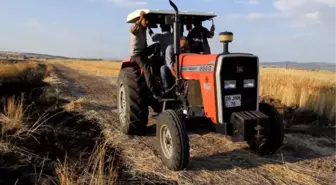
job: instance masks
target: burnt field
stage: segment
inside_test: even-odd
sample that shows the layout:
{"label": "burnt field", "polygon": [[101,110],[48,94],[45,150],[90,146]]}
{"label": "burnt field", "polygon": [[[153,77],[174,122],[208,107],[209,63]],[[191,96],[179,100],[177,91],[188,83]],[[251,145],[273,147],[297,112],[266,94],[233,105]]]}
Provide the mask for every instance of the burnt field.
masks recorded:
{"label": "burnt field", "polygon": [[[0,88],[1,101],[0,106],[1,110],[0,119],[1,124],[0,143],[0,154],[1,158],[0,163],[0,184],[67,184],[77,182],[80,184],[90,183],[90,179],[108,172],[111,183],[118,175],[118,169],[114,167],[116,162],[119,160],[114,149],[103,143],[99,126],[93,120],[89,120],[78,113],[65,110],[61,105],[67,102],[58,99],[55,95],[55,89],[43,80],[50,75],[52,69],[43,64],[31,62],[29,65],[21,63],[15,63],[16,70],[21,72],[11,74],[9,78],[2,78],[4,79]],[[105,166],[97,167],[100,162],[113,168],[106,168]],[[85,173],[92,174],[88,177]],[[103,180],[101,180],[101,184],[105,184]]]}
{"label": "burnt field", "polygon": [[[0,89],[1,102],[0,107],[0,184],[125,184],[303,184],[332,184],[335,180],[335,136],[333,124],[332,110],[335,105],[331,98],[334,92],[332,88],[324,88],[320,91],[316,81],[311,94],[323,92],[331,99],[322,100],[300,97],[295,89],[288,90],[287,83],[281,83],[281,76],[270,76],[274,72],[264,73],[263,99],[274,104],[286,118],[287,126],[284,144],[275,155],[262,157],[248,150],[246,143],[233,143],[221,135],[213,132],[206,127],[191,128],[189,133],[191,149],[191,159],[189,167],[185,171],[174,172],[167,169],[160,160],[156,151],[157,143],[154,131],[145,136],[128,137],[122,134],[116,127],[119,121],[116,112],[116,93],[115,80],[118,69],[118,64],[111,62],[107,63],[99,62],[64,62],[60,61],[32,62],[7,63],[3,61],[0,65],[6,65],[6,70],[0,73],[1,82]],[[278,87],[265,83],[271,78],[278,80]],[[273,91],[282,86],[284,90],[273,95]],[[292,80],[292,86],[297,86],[298,80]],[[330,83],[320,82],[325,86],[331,87]],[[302,82],[302,90],[313,86],[304,87]],[[291,95],[291,100],[283,94]],[[154,130],[156,124],[148,129]],[[155,123],[155,119],[150,122]]]}
{"label": "burnt field", "polygon": [[123,182],[133,177],[122,171],[126,169],[122,162],[122,158],[119,152],[105,140],[102,134],[102,129],[98,122],[95,118],[90,118],[74,110],[72,106],[75,103],[64,99],[57,96],[57,89],[51,85],[52,80],[51,75],[54,72],[52,67],[46,65],[38,62],[30,62],[28,63],[18,62],[3,63],[7,69],[2,74],[0,90],[1,101],[0,104],[0,176],[0,184],[96,184],[116,184],[119,178],[124,178]]}

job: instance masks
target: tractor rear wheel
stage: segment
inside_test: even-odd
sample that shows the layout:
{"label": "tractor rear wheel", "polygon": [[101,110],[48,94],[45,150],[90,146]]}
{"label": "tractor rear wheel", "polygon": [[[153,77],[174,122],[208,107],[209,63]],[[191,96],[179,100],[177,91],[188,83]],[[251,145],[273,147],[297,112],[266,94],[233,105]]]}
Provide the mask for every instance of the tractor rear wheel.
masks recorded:
{"label": "tractor rear wheel", "polygon": [[117,84],[118,84],[118,92],[117,97],[118,109],[120,124],[120,130],[125,134],[135,134],[142,135],[145,133],[148,120],[148,105],[147,100],[148,94],[146,94],[146,86],[144,78],[141,74],[140,70],[132,67],[122,68],[120,71]]}
{"label": "tractor rear wheel", "polygon": [[187,133],[185,126],[175,111],[171,110],[166,110],[159,114],[157,121],[156,134],[158,138],[159,144],[159,152],[162,162],[170,169],[176,171],[184,169],[187,165],[189,161],[190,153],[189,139]]}
{"label": "tractor rear wheel", "polygon": [[249,142],[250,148],[256,151],[261,155],[269,155],[275,153],[280,147],[283,142],[284,136],[284,128],[283,119],[282,117],[275,107],[268,103],[259,103],[259,111],[269,116],[270,120],[270,125],[269,130],[270,132],[268,137],[262,145],[259,145],[254,142],[253,141]]}

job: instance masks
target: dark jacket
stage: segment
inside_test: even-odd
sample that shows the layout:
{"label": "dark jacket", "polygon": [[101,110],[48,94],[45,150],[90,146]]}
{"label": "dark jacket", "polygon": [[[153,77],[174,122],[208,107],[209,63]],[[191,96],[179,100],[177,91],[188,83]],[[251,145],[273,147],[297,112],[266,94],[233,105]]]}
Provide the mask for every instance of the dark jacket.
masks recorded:
{"label": "dark jacket", "polygon": [[195,27],[189,32],[188,36],[187,36],[190,48],[192,53],[198,53],[202,52],[211,53],[210,47],[208,42],[207,38],[212,38],[214,35],[206,28],[202,26],[198,27]]}

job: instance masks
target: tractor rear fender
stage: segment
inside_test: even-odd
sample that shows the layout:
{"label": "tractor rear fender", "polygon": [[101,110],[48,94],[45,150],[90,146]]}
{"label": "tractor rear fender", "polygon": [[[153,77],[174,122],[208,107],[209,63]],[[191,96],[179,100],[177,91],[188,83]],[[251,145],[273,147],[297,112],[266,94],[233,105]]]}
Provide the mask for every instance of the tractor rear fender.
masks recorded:
{"label": "tractor rear fender", "polygon": [[124,59],[122,62],[121,68],[120,69],[131,67],[134,68],[141,70],[141,74],[143,74],[143,69],[141,69],[139,65],[134,61],[130,58],[126,58],[128,59]]}
{"label": "tractor rear fender", "polygon": [[126,58],[128,59],[124,59],[122,62],[121,69],[128,67],[137,67],[138,68],[139,67],[137,63],[130,58]]}

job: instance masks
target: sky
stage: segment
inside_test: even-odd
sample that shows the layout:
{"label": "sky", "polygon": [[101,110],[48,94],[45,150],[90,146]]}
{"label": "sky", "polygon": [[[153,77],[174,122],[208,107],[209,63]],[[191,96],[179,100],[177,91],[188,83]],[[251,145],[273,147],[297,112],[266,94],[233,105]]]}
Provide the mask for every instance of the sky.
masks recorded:
{"label": "sky", "polygon": [[[31,52],[76,57],[113,58],[121,59],[129,57],[129,29],[131,25],[125,22],[127,15],[137,9],[171,9],[168,0],[0,0],[0,50],[24,52]],[[215,37],[208,40],[214,54],[222,51],[222,46],[218,39],[218,33],[226,30],[234,33],[234,39],[230,46],[231,52],[245,52],[257,54],[262,62],[294,61],[299,62],[324,62],[335,63],[335,6],[336,0],[174,0],[180,10],[211,12],[216,13],[215,24]],[[207,29],[211,26],[210,21],[203,24]],[[161,30],[152,30],[156,33]]]}

